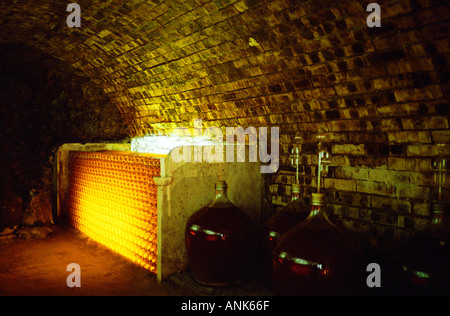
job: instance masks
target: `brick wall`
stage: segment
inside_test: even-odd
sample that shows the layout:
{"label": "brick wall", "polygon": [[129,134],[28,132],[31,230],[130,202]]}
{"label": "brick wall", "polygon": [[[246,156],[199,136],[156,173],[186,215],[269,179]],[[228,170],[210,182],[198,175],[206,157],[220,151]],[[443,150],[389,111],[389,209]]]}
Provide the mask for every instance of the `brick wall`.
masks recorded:
{"label": "brick wall", "polygon": [[305,145],[308,162],[306,182],[314,185],[314,135],[321,127],[327,132],[334,165],[325,185],[333,201],[332,210],[350,228],[377,238],[398,238],[412,229],[419,229],[426,222],[433,178],[431,164],[437,153],[436,143],[450,143],[449,119],[450,15],[448,3],[438,0],[377,0],[381,7],[382,28],[367,28],[365,7],[372,1],[288,0],[252,0],[78,1],[82,9],[82,28],[70,30],[65,24],[65,4],[58,2],[43,3],[7,0],[0,5],[1,41],[20,42],[41,49],[85,72],[107,93],[130,127],[130,136],[161,133],[168,134],[177,126],[192,126],[194,119],[200,118],[208,126],[280,126],[282,168],[277,174],[268,176],[267,196],[276,206],[287,201],[293,173],[287,158],[295,133],[305,133],[309,139]]}

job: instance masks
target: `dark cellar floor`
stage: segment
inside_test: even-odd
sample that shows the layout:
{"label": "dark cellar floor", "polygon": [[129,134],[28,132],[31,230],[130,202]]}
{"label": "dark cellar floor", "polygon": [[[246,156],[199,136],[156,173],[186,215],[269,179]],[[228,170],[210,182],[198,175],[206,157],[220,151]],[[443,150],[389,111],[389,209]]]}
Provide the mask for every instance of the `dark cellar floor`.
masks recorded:
{"label": "dark cellar floor", "polygon": [[[230,288],[211,288],[202,286],[195,282],[188,272],[177,274],[161,285],[157,284],[155,275],[141,268],[86,237],[82,234],[70,228],[53,226],[53,236],[44,240],[23,240],[7,238],[0,239],[0,296],[41,295],[39,296],[55,295],[67,296],[76,295],[123,296],[127,295],[146,296],[217,295],[244,295],[249,296],[254,295],[263,296],[272,294],[260,284],[249,282]],[[81,270],[81,288],[69,288],[65,282],[71,272],[66,271],[67,265],[71,263],[79,263]]]}

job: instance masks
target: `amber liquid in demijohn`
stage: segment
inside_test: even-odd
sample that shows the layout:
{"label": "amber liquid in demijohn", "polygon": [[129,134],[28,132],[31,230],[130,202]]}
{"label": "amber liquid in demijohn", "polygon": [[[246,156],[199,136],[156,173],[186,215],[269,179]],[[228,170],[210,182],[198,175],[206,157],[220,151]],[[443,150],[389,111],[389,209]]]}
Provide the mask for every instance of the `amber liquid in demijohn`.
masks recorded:
{"label": "amber liquid in demijohn", "polygon": [[275,250],[273,260],[273,282],[275,294],[280,295],[351,295],[358,288],[359,276],[355,271],[361,271],[362,255],[357,246],[335,225],[328,219],[325,208],[325,195],[320,193],[312,193],[311,211],[307,219],[297,225],[284,234]]}
{"label": "amber liquid in demijohn", "polygon": [[185,235],[189,268],[195,280],[203,285],[214,286],[226,286],[239,283],[249,274],[248,265],[252,244],[252,224],[250,218],[242,211],[229,201],[226,193],[227,185],[223,180],[216,182],[216,198],[212,203],[204,207],[192,215],[189,219],[186,226]]}

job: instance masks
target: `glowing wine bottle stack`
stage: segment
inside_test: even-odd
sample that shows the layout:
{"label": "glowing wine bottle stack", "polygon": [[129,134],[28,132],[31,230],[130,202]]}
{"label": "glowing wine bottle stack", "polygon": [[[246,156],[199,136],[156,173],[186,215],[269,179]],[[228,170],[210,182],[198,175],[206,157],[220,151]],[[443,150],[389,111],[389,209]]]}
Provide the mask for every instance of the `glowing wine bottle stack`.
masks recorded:
{"label": "glowing wine bottle stack", "polygon": [[248,266],[252,244],[251,240],[253,232],[250,218],[230,201],[227,196],[227,185],[225,181],[217,181],[215,185],[216,197],[212,203],[202,208],[193,214],[189,219],[186,225],[185,234],[188,262],[191,271],[195,280],[203,285],[212,286],[227,286],[239,283],[244,279],[249,270]]}
{"label": "glowing wine bottle stack", "polygon": [[160,159],[149,156],[126,152],[109,152],[71,152],[69,158],[70,180],[67,209],[70,224],[94,240],[150,271],[156,273],[157,237],[157,188],[152,177],[160,175]]}

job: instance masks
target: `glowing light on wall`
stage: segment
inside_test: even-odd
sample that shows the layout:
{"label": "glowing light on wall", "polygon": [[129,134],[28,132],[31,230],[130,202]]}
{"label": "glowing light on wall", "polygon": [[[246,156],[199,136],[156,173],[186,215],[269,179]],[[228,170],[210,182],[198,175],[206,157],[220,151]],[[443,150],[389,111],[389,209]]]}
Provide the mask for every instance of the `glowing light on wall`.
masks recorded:
{"label": "glowing light on wall", "polygon": [[68,211],[70,224],[94,240],[152,272],[156,273],[157,249],[157,187],[153,180],[153,176],[160,176],[160,158],[128,152],[70,152],[70,184],[68,196]]}
{"label": "glowing light on wall", "polygon": [[131,139],[131,150],[135,152],[144,153],[151,153],[167,155],[171,150],[177,147],[183,146],[196,145],[201,146],[210,145],[214,145],[217,143],[209,137],[203,136],[197,136],[193,137],[189,136],[169,136],[151,135],[146,136],[138,137]]}

